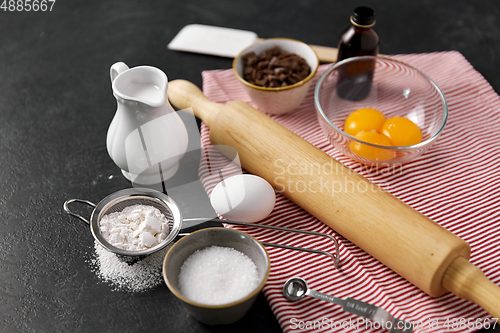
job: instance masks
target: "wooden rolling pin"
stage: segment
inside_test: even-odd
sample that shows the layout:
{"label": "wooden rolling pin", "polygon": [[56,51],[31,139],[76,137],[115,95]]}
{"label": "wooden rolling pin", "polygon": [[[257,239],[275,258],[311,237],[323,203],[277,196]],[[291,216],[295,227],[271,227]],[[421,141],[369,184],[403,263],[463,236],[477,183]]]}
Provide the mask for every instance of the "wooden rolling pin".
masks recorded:
{"label": "wooden rolling pin", "polygon": [[[181,109],[192,107],[194,114],[205,122],[210,129],[210,139],[213,145],[228,145],[237,149],[242,166],[248,171],[265,179],[288,198],[428,294],[434,297],[441,296],[448,290],[460,297],[475,302],[496,318],[500,318],[500,288],[488,279],[481,270],[469,262],[470,248],[466,242],[398,199],[345,166],[261,112],[241,101],[235,101],[224,104],[215,103],[206,98],[198,87],[187,81],[176,80],[169,83],[167,94],[172,104]],[[303,173],[304,169],[311,171]]]}

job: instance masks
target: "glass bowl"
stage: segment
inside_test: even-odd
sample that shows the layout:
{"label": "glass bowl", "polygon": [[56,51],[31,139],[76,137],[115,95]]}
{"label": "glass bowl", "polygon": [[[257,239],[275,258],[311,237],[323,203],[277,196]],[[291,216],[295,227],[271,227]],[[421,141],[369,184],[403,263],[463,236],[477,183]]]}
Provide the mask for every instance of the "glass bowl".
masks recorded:
{"label": "glass bowl", "polygon": [[[440,88],[425,74],[419,70],[404,63],[387,57],[362,56],[346,59],[333,65],[323,73],[318,81],[315,89],[314,100],[318,121],[323,131],[329,140],[338,150],[351,159],[365,164],[387,166],[406,163],[415,159],[427,151],[437,140],[444,128],[448,117],[448,109],[446,100]],[[393,117],[401,117],[408,118],[420,128],[422,139],[420,143],[407,146],[385,146],[362,141],[344,132],[344,124],[347,118],[352,112],[362,108],[373,108],[382,112],[387,119]]]}

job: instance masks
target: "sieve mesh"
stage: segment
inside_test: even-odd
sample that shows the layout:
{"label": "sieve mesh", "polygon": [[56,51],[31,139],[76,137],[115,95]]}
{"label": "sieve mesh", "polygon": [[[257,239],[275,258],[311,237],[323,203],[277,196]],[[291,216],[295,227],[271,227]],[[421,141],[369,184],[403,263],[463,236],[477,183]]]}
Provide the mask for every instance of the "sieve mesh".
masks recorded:
{"label": "sieve mesh", "polygon": [[[125,256],[144,256],[160,250],[172,242],[179,232],[182,224],[182,217],[177,205],[173,200],[166,195],[157,191],[146,189],[135,189],[128,189],[116,192],[102,200],[95,208],[91,218],[91,230],[96,240],[106,249],[117,254]],[[122,212],[126,207],[134,205],[145,205],[155,207],[166,217],[169,227],[169,233],[166,239],[162,242],[148,249],[140,250],[127,250],[116,247],[106,241],[106,239],[100,234],[99,223],[104,216],[115,212]]]}
{"label": "sieve mesh", "polygon": [[174,224],[173,215],[171,210],[166,204],[159,200],[154,198],[144,196],[138,197],[123,197],[115,200],[104,207],[101,211],[99,215],[99,221],[106,215],[123,211],[127,207],[135,205],[142,205],[151,206],[157,208],[167,219],[170,231],[174,228]]}

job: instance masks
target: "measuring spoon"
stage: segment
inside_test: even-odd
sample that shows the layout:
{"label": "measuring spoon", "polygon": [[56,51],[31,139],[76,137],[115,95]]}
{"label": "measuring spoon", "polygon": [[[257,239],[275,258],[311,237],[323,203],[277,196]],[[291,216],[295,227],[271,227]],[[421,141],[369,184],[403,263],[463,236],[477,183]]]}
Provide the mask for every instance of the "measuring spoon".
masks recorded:
{"label": "measuring spoon", "polygon": [[283,293],[286,298],[291,301],[296,301],[308,296],[333,303],[342,306],[343,311],[361,316],[369,319],[380,324],[382,328],[386,328],[389,332],[402,333],[408,333],[413,332],[413,326],[411,323],[403,321],[393,317],[390,313],[383,309],[371,304],[351,298],[342,299],[309,289],[305,279],[298,277],[294,277],[287,280],[283,287]]}

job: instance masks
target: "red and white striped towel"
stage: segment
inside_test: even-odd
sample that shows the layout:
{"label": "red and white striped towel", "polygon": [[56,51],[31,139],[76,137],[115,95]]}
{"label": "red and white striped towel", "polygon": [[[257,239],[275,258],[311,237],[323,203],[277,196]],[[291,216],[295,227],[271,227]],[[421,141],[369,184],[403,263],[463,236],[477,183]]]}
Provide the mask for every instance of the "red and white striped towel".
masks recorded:
{"label": "red and white striped towel", "polygon": [[[483,270],[490,280],[500,285],[500,177],[499,158],[500,98],[485,80],[458,51],[427,54],[399,55],[393,57],[417,67],[431,77],[443,91],[449,106],[449,121],[438,143],[420,158],[403,166],[398,172],[374,169],[349,160],[330,145],[317,123],[313,100],[314,83],[300,107],[287,115],[271,117],[347,166],[355,170],[468,242],[472,248],[471,262]],[[289,302],[282,295],[282,286],[289,277],[298,276],[305,278],[310,288],[342,298],[351,297],[382,307],[396,317],[416,324],[415,332],[471,332],[493,324],[488,314],[478,306],[448,293],[439,298],[432,298],[347,240],[279,194],[274,211],[262,224],[321,232],[333,235],[339,240],[342,272],[337,271],[327,256],[267,247],[272,263],[271,275],[263,291],[284,332],[384,332],[368,323],[357,321],[360,317],[343,312],[339,306],[309,297],[297,302]],[[253,104],[230,70],[203,71],[203,91],[211,100],[223,103],[233,100],[241,100]],[[319,249],[334,253],[334,245],[325,239],[262,229],[237,227],[263,241]],[[209,129],[203,124],[200,138],[204,147],[209,146]],[[217,182],[205,181],[206,190],[209,195]],[[315,82],[329,65],[322,65],[315,78]]]}

